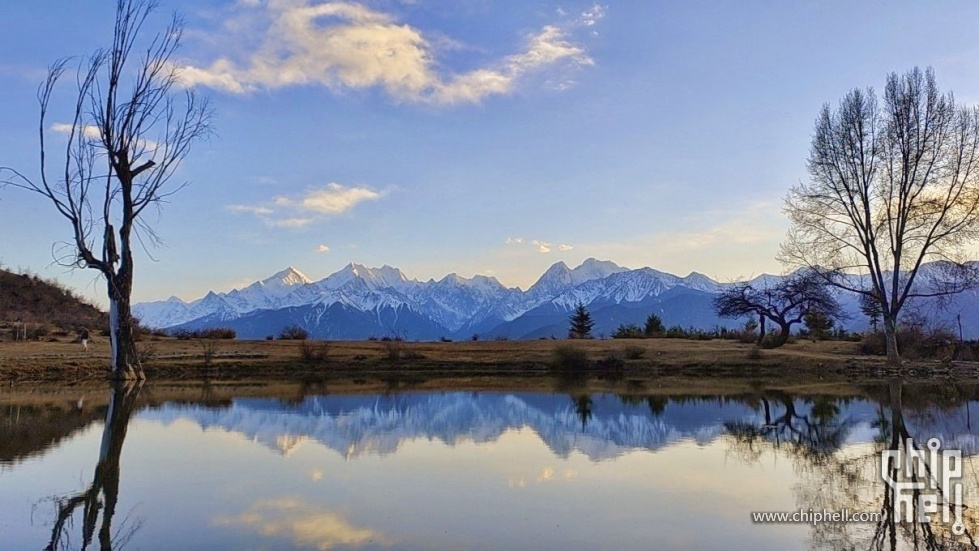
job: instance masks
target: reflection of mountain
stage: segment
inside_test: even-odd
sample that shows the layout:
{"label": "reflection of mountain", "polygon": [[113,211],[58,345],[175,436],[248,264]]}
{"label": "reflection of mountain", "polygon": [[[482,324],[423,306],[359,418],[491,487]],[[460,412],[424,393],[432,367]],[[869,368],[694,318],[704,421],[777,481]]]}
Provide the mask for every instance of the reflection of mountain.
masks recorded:
{"label": "reflection of mountain", "polygon": [[[172,404],[140,413],[140,418],[167,422],[186,418],[205,428],[215,427],[240,433],[286,455],[307,440],[315,441],[349,458],[370,454],[394,454],[403,442],[419,439],[438,440],[451,446],[463,442],[491,442],[507,431],[526,427],[534,430],[554,453],[563,458],[575,450],[596,461],[616,457],[636,448],[654,451],[684,439],[706,444],[723,434],[726,420],[764,424],[762,412],[744,402],[712,399],[672,402],[657,416],[646,402],[626,403],[613,395],[593,395],[586,424],[582,425],[582,417],[571,397],[556,394],[447,392],[443,393],[412,393],[388,396],[314,396],[294,405],[273,399],[235,399],[229,408],[216,409],[195,405]],[[963,408],[950,413],[929,411],[914,426],[916,434],[937,433],[961,443],[975,442]],[[853,401],[841,407],[833,422],[845,426],[847,443],[872,440],[877,430],[872,428],[878,409],[871,403]],[[801,400],[794,402],[797,415],[810,415],[811,405]]]}

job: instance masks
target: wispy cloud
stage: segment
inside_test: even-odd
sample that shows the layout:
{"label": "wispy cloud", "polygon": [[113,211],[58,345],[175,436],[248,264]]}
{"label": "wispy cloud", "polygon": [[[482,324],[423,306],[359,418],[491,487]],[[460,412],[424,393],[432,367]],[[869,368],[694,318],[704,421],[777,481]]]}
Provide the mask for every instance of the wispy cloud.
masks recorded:
{"label": "wispy cloud", "polygon": [[[91,140],[97,140],[101,139],[101,132],[98,126],[92,125],[81,126],[83,136]],[[139,139],[137,143],[139,147],[143,148],[144,152],[148,153],[152,156],[159,147],[157,142],[145,139]],[[64,123],[53,123],[50,128],[54,132],[62,134],[70,134],[75,128],[72,124]]]}
{"label": "wispy cloud", "polygon": [[553,69],[570,69],[594,65],[594,61],[574,38],[575,30],[596,25],[605,15],[605,8],[596,5],[578,16],[545,26],[525,38],[524,49],[488,65],[463,72],[441,70],[435,44],[445,40],[431,37],[421,30],[399,21],[393,16],[358,3],[342,2],[313,3],[309,0],[279,0],[266,3],[252,2],[240,3],[226,28],[239,41],[245,33],[262,35],[260,42],[242,58],[221,57],[207,66],[187,65],[181,68],[181,79],[188,86],[200,85],[237,93],[294,86],[319,85],[334,89],[382,88],[393,98],[404,101],[437,104],[478,103],[488,96],[510,94],[525,75]]}
{"label": "wispy cloud", "polygon": [[306,227],[320,219],[347,213],[361,203],[382,198],[384,194],[366,187],[349,187],[336,183],[330,183],[325,186],[306,189],[304,193],[298,196],[278,196],[267,202],[254,205],[233,204],[226,207],[232,213],[254,215],[269,227],[296,228]]}
{"label": "wispy cloud", "polygon": [[534,240],[532,243],[537,249],[539,253],[545,254],[550,252],[553,245],[550,243],[538,240]]}
{"label": "wispy cloud", "polygon": [[260,206],[240,205],[229,205],[226,209],[234,213],[246,213],[258,216],[267,216],[273,214],[273,210],[269,208]]}
{"label": "wispy cloud", "polygon": [[379,199],[383,195],[376,191],[362,187],[346,187],[336,183],[331,183],[322,188],[316,188],[308,190],[305,196],[297,200],[289,197],[276,197],[275,204],[279,206],[294,207],[303,210],[327,215],[340,214],[351,209],[361,202]]}
{"label": "wispy cloud", "polygon": [[[533,239],[531,240],[526,240],[526,244],[532,247],[538,252],[542,254],[550,253],[555,247],[558,251],[565,252],[575,249],[573,246],[566,244],[556,244],[537,239]],[[504,243],[509,246],[521,246],[525,244],[525,241],[523,237],[507,237]]]}
{"label": "wispy cloud", "polygon": [[[91,139],[97,139],[102,136],[98,127],[93,125],[87,125],[82,128],[84,136]],[[67,134],[71,133],[75,128],[72,124],[62,123],[53,123],[51,126],[51,130],[58,133]]]}

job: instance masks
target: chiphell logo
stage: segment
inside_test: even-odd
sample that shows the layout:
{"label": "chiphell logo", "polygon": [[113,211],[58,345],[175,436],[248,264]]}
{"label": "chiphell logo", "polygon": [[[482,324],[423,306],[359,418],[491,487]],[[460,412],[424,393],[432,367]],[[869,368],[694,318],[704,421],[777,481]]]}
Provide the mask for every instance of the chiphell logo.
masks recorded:
{"label": "chiphell logo", "polygon": [[963,471],[961,450],[942,450],[940,441],[936,438],[929,439],[926,444],[927,450],[916,448],[911,438],[907,438],[902,448],[881,451],[880,476],[892,491],[894,518],[900,522],[931,523],[932,515],[941,514],[941,523],[951,525],[952,534],[960,535],[966,532],[962,514],[963,488],[961,481]]}

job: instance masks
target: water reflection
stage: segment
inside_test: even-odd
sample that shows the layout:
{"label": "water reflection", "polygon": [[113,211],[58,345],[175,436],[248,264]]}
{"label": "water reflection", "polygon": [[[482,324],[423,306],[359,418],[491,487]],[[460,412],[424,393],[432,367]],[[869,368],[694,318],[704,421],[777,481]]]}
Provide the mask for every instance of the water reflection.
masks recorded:
{"label": "water reflection", "polygon": [[[104,424],[100,450],[91,484],[85,489],[72,495],[56,498],[56,516],[46,550],[79,548],[86,549],[91,545],[97,528],[99,548],[103,550],[119,549],[125,546],[139,528],[139,520],[127,516],[112,533],[112,524],[119,498],[120,476],[120,459],[130,420],[134,412],[142,383],[116,383],[112,388]],[[70,529],[73,517],[81,511],[81,544],[74,547]]]}
{"label": "water reflection", "polygon": [[[0,459],[0,519],[0,529],[14,548],[72,549],[94,547],[181,548],[191,544],[215,548],[430,548],[434,547],[647,548],[653,540],[662,548],[859,548],[878,549],[975,547],[971,538],[979,525],[977,457],[979,441],[970,421],[976,386],[909,386],[897,381],[844,393],[799,395],[769,388],[725,396],[511,392],[417,392],[351,395],[307,394],[313,387],[281,397],[225,397],[206,384],[194,399],[170,400],[134,385],[112,388],[107,407],[7,407],[1,419]],[[909,437],[918,447],[933,436],[965,453],[965,533],[961,538],[940,522],[902,523],[892,512],[897,493],[879,480],[880,451],[899,447]],[[858,524],[829,523],[772,526],[751,523],[748,511],[792,511],[801,509],[882,513],[878,522]],[[95,458],[94,473],[82,490],[70,494],[72,465],[90,465]],[[126,491],[120,494],[120,476],[126,476]]]}

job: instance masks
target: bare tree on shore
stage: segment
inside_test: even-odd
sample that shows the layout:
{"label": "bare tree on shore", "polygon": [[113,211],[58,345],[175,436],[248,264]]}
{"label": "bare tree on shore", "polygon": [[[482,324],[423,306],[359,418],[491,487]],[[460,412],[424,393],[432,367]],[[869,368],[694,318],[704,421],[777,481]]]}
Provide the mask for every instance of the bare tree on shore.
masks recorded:
{"label": "bare tree on shore", "polygon": [[[835,109],[825,104],[816,121],[808,161],[809,181],[794,186],[787,196],[785,211],[792,222],[787,241],[781,246],[780,260],[789,265],[815,269],[834,284],[880,303],[889,365],[901,365],[896,334],[900,313],[909,300],[924,297],[943,297],[973,287],[979,280],[979,264],[963,262],[965,247],[979,239],[979,108],[956,104],[953,94],[940,92],[933,71],[915,68],[903,75],[889,74],[881,103],[872,89],[850,91]],[[922,281],[922,265],[932,261],[926,282]]]}
{"label": "bare tree on shore", "polygon": [[[147,40],[139,40],[145,25],[158,4],[151,0],[117,0],[112,45],[83,58],[67,58],[53,63],[39,89],[39,170],[35,178],[10,167],[0,167],[0,183],[44,195],[72,228],[72,236],[55,259],[66,266],[96,269],[106,280],[109,304],[113,378],[140,379],[144,377],[135,346],[135,325],[130,306],[134,272],[133,237],[144,247],[159,240],[146,219],[147,209],[158,209],[185,184],[171,182],[176,170],[194,142],[209,135],[212,117],[207,101],[190,90],[179,90],[177,67],[174,60],[182,36],[183,21],[175,15],[164,31]],[[49,118],[63,80],[72,81],[70,123]],[[68,136],[63,150],[55,155],[47,138],[52,131]]]}

